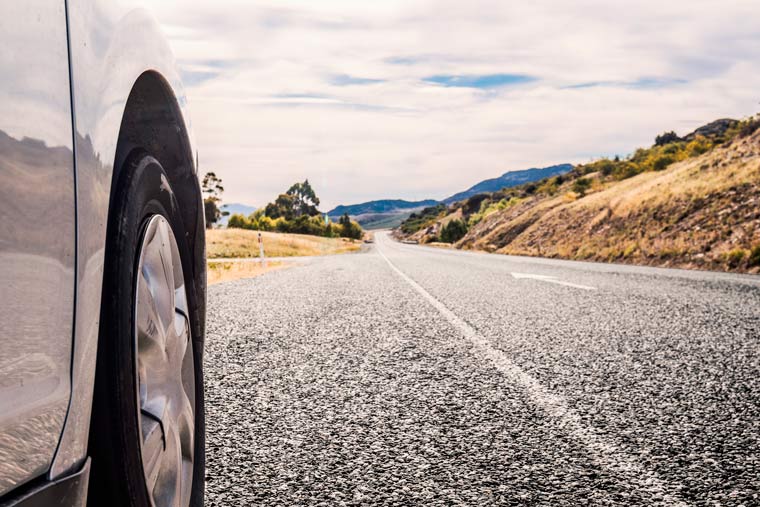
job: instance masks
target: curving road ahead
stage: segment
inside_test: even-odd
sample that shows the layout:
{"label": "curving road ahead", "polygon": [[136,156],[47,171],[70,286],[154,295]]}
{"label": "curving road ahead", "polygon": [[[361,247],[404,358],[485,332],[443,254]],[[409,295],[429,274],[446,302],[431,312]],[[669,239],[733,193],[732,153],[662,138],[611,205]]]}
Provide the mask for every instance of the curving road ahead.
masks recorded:
{"label": "curving road ahead", "polygon": [[732,505],[760,505],[760,277],[487,255],[398,244],[381,232],[369,252],[322,258],[256,278],[211,286],[206,359],[208,450],[207,505]]}

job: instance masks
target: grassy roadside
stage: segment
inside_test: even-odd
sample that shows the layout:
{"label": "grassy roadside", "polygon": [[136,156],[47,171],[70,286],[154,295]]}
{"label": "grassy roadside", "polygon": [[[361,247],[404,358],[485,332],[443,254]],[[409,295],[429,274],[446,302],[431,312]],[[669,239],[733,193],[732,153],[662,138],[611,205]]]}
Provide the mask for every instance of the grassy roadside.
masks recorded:
{"label": "grassy roadside", "polygon": [[[361,241],[342,238],[327,238],[297,234],[269,232],[261,232],[266,257],[318,256],[347,253],[359,250],[361,246]],[[259,256],[258,232],[244,229],[215,229],[206,231],[207,259],[232,258],[250,258]]]}
{"label": "grassy roadside", "polygon": [[285,263],[269,261],[264,264],[257,262],[217,261],[212,260],[207,265],[207,281],[208,285],[240,279],[255,277],[271,271],[282,269],[288,267]]}
{"label": "grassy roadside", "polygon": [[[264,264],[258,262],[236,261],[238,259],[259,257],[258,232],[244,229],[214,229],[206,231],[207,263],[207,280],[209,285],[240,279],[256,277],[268,272],[289,267],[289,263],[269,261]],[[342,238],[326,238],[296,234],[268,232],[261,232],[266,257],[288,257],[329,255],[353,252],[361,249],[361,241]]]}

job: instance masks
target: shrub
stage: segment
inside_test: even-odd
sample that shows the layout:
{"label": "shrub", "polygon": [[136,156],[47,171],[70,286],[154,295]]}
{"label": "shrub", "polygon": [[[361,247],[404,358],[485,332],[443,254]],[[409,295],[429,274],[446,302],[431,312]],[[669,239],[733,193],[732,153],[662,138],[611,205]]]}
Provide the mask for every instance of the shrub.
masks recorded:
{"label": "shrub", "polygon": [[227,226],[229,228],[247,228],[249,221],[244,215],[235,213],[237,214],[232,214],[229,218]]}
{"label": "shrub", "polygon": [[598,165],[600,166],[599,170],[603,176],[607,176],[611,175],[615,167],[615,163],[607,159],[602,159]]}
{"label": "shrub", "polygon": [[454,243],[462,238],[467,232],[467,227],[463,221],[456,219],[449,222],[441,229],[439,240],[442,242],[449,243]]}
{"label": "shrub", "polygon": [[698,136],[685,147],[689,157],[695,157],[703,154],[710,150],[714,145],[706,138],[702,136]]}
{"label": "shrub", "polygon": [[660,135],[656,136],[655,141],[655,146],[663,146],[672,143],[680,141],[680,137],[673,131],[669,131],[671,132],[666,132]]}
{"label": "shrub", "polygon": [[654,159],[652,166],[653,170],[657,171],[661,171],[665,169],[676,161],[674,157],[669,154],[661,155]]}
{"label": "shrub", "polygon": [[753,247],[750,253],[748,261],[748,265],[751,267],[760,266],[760,245],[755,245],[757,246]]}
{"label": "shrub", "polygon": [[342,237],[353,239],[361,239],[363,235],[363,231],[361,227],[357,222],[349,220],[348,222],[341,224],[341,228],[340,235]]}
{"label": "shrub", "polygon": [[272,231],[275,229],[275,225],[274,220],[267,216],[263,215],[258,218],[258,226],[259,230],[264,231]]}
{"label": "shrub", "polygon": [[642,172],[639,166],[633,163],[628,161],[624,161],[616,165],[615,169],[613,171],[613,178],[617,180],[623,180],[634,176]]}
{"label": "shrub", "polygon": [[582,197],[585,196],[586,192],[591,186],[591,180],[587,178],[580,178],[575,180],[572,186],[572,190],[580,196]]}
{"label": "shrub", "polygon": [[738,135],[739,138],[749,137],[756,131],[760,128],[760,117],[754,117],[756,118],[751,118],[742,122]]}
{"label": "shrub", "polygon": [[746,253],[744,249],[734,249],[726,254],[726,261],[731,268],[737,268],[742,263],[746,256]]}
{"label": "shrub", "polygon": [[274,224],[273,230],[280,232],[290,232],[290,222],[283,217],[279,217],[273,221],[273,226]]}

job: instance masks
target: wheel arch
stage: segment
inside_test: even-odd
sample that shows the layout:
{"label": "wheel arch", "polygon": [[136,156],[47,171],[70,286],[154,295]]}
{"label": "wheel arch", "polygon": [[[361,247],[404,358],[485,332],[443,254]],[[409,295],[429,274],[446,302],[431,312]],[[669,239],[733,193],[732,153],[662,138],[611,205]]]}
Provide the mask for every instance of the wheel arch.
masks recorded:
{"label": "wheel arch", "polygon": [[[120,175],[126,160],[134,150],[143,149],[159,161],[166,172],[179,205],[184,231],[184,240],[191,258],[188,264],[195,284],[196,297],[201,297],[205,309],[205,225],[200,187],[189,133],[177,100],[168,81],[157,71],[150,70],[142,73],[135,82],[127,100],[120,127],[114,163],[114,172],[111,182],[110,202],[119,190]],[[202,338],[205,322],[201,322],[193,334]]]}

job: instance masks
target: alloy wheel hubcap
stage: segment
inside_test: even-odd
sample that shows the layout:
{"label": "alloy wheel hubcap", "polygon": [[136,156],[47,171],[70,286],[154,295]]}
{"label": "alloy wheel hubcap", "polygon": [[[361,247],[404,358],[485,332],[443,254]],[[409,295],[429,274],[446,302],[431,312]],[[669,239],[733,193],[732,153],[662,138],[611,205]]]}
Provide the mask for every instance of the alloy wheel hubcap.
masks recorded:
{"label": "alloy wheel hubcap", "polygon": [[187,301],[182,266],[175,237],[167,220],[162,215],[154,215],[146,225],[139,256],[135,311],[136,378],[140,418],[142,464],[149,496],[154,507],[185,507],[189,505],[193,477],[195,408],[195,385],[192,343],[190,338]]}

